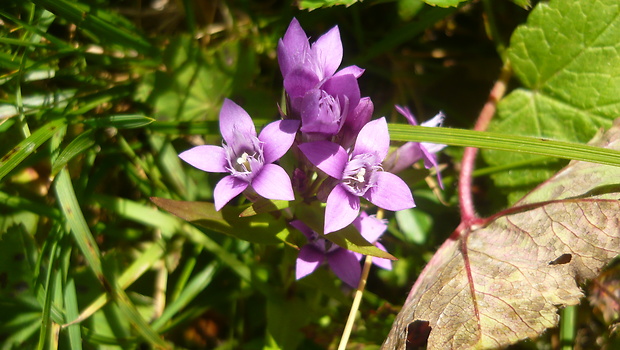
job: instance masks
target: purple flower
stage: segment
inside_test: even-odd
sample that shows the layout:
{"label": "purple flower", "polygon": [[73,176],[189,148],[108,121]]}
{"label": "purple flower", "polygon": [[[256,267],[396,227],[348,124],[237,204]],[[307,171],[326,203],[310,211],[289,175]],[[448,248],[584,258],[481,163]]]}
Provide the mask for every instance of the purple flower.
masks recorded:
{"label": "purple flower", "polygon": [[289,115],[302,120],[301,132],[334,135],[340,130],[349,112],[356,107],[360,99],[360,92],[357,80],[364,70],[356,66],[350,66],[336,72],[342,61],[343,50],[338,27],[336,26],[320,37],[311,46],[306,34],[297,20],[293,18],[283,38],[278,42],[278,60],[284,80],[284,86],[289,98],[288,111]]}
{"label": "purple flower", "polygon": [[345,249],[323,238],[298,219],[289,223],[294,227],[300,231],[306,236],[308,243],[301,248],[296,263],[296,279],[298,280],[308,275],[317,269],[321,265],[326,262],[334,273],[343,281],[353,288],[357,287],[361,273],[361,269],[359,261],[354,252]]}
{"label": "purple flower", "polygon": [[230,100],[226,99],[220,112],[219,119],[220,129],[224,142],[222,147],[210,145],[196,146],[182,153],[178,156],[191,165],[203,171],[230,174],[219,181],[214,190],[215,209],[219,210],[233,198],[251,186],[256,193],[268,199],[293,200],[294,196],[290,179],[284,169],[277,165],[272,163],[284,155],[292,145],[300,121],[290,120],[281,120],[266,125],[258,137],[252,120],[245,110]]}
{"label": "purple flower", "polygon": [[[380,249],[387,252],[386,248],[380,243],[378,241],[381,236],[387,230],[387,225],[385,221],[369,215],[365,212],[362,211],[358,217],[353,221],[353,225],[368,242],[372,243]],[[388,259],[373,257],[372,263],[381,268],[388,270],[392,270],[392,262]],[[362,258],[362,254],[355,252],[354,253],[359,262]]]}
{"label": "purple flower", "polygon": [[[396,173],[408,168],[422,158],[427,169],[438,166],[437,159],[434,153],[438,152],[447,146],[447,145],[430,143],[407,142],[389,155],[383,163],[386,170]],[[411,125],[418,125],[416,119],[407,107],[398,106],[394,106],[398,112],[406,118]],[[445,116],[440,112],[433,118],[420,125],[427,127],[437,127],[442,125]],[[441,187],[443,187],[440,173],[438,170],[437,175]]]}
{"label": "purple flower", "polygon": [[381,163],[387,155],[389,148],[389,135],[385,118],[381,118],[367,123],[360,131],[350,156],[342,146],[328,141],[319,141],[301,144],[299,148],[312,164],[338,181],[327,197],[324,233],[326,234],[343,228],[350,224],[358,216],[360,209],[360,197],[363,197],[380,208],[395,211],[411,208],[415,206],[411,192],[406,183],[394,174],[383,171]]}

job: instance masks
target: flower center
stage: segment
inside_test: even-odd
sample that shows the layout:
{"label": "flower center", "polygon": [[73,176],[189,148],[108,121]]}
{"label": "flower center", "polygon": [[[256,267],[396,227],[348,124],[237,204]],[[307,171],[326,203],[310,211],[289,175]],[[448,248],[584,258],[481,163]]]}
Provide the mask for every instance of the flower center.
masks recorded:
{"label": "flower center", "polygon": [[255,175],[260,171],[264,163],[263,151],[259,140],[255,137],[251,138],[242,140],[243,144],[240,142],[233,143],[232,145],[227,144],[223,144],[223,148],[226,149],[228,165],[227,170],[235,177],[250,182]]}
{"label": "flower center", "polygon": [[350,192],[358,196],[364,195],[368,189],[374,186],[376,182],[376,172],[383,169],[376,161],[376,157],[372,154],[361,154],[352,158],[346,165],[342,182],[346,185],[345,188]]}
{"label": "flower center", "polygon": [[236,161],[237,165],[235,168],[239,171],[244,172],[251,172],[251,165],[249,159],[251,157],[253,158],[254,156],[249,156],[247,152],[243,152],[243,154],[239,157],[238,157]]}

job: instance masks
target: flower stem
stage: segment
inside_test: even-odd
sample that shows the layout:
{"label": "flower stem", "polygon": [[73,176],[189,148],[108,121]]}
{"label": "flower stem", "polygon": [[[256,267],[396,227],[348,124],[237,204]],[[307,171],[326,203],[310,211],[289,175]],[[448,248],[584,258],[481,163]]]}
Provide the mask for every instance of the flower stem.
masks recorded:
{"label": "flower stem", "polygon": [[[358,311],[366,284],[370,268],[372,264],[372,256],[366,256],[359,283],[357,288],[355,294],[354,298],[347,321],[337,350],[344,350],[348,342],[350,336],[357,312]],[[379,208],[376,215],[377,219],[383,219],[383,209]]]}
{"label": "flower stem", "polygon": [[[472,174],[475,167],[475,160],[479,149],[466,146],[462,160],[458,186],[461,217],[461,223],[468,227],[475,222],[478,218],[475,211],[472,194]],[[512,74],[510,63],[506,62],[502,68],[499,79],[493,87],[487,101],[482,109],[474,127],[475,131],[485,131],[496,112],[498,101],[502,98],[505,93],[507,84]]]}

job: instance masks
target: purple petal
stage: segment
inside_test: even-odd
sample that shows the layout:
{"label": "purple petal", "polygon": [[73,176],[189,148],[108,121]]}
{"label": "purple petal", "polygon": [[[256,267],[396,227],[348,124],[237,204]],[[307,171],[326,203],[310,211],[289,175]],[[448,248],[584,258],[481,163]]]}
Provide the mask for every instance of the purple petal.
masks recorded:
{"label": "purple petal", "polygon": [[219,119],[220,131],[225,142],[234,148],[232,143],[241,138],[256,137],[255,127],[251,118],[246,111],[234,102],[228,99],[225,99],[219,115]]}
{"label": "purple petal", "polygon": [[299,148],[312,164],[329,175],[339,180],[342,179],[343,172],[348,160],[348,154],[340,145],[327,141],[316,141],[299,145]]}
{"label": "purple petal", "polygon": [[441,189],[445,188],[444,187],[443,185],[441,173],[438,168],[438,165],[436,156],[428,151],[424,146],[423,143],[420,147],[424,157],[424,162],[426,170],[427,169],[431,169],[429,168],[434,167],[436,171],[437,178]]}
{"label": "purple petal", "polygon": [[325,216],[324,235],[341,229],[352,223],[359,213],[360,207],[360,201],[359,197],[352,194],[342,187],[344,186],[340,184],[335,186],[331,193],[329,194],[325,210]]}
{"label": "purple petal", "polygon": [[267,199],[280,200],[294,200],[294,195],[290,178],[284,169],[278,165],[274,164],[265,164],[257,175],[252,180],[252,187],[258,194]]}
{"label": "purple petal", "polygon": [[418,125],[417,121],[408,107],[404,107],[397,105],[395,105],[395,109],[402,115],[407,119],[410,125]]}
{"label": "purple petal", "polygon": [[309,91],[317,87],[318,87],[320,81],[318,77],[311,67],[306,65],[294,68],[284,79],[283,84],[286,92],[293,98],[299,98],[304,96]]}
{"label": "purple petal", "polygon": [[369,97],[364,97],[360,99],[358,105],[354,109],[349,115],[346,120],[346,124],[348,124],[351,130],[357,134],[362,128],[366,124],[371,120],[374,109],[374,105]]}
{"label": "purple petal", "polygon": [[424,155],[424,154],[421,148],[421,144],[417,142],[408,142],[403,145],[392,152],[387,157],[383,162],[383,170],[393,173],[398,173],[408,168],[421,159]]}
{"label": "purple petal", "polygon": [[219,173],[224,172],[228,172],[227,167],[228,165],[226,152],[222,147],[210,145],[200,145],[192,148],[179,154],[180,158],[194,167],[207,172],[214,172]]}
{"label": "purple petal", "polygon": [[342,116],[340,103],[332,96],[320,89],[313,89],[306,93],[302,101],[301,112],[302,126],[300,130],[303,133],[318,133],[330,135],[336,134],[340,129]]}
{"label": "purple petal", "polygon": [[300,279],[308,275],[314,271],[321,264],[325,257],[323,252],[320,252],[310,245],[305,245],[300,249],[298,257],[296,261],[296,280]]}
{"label": "purple petal", "polygon": [[385,117],[368,122],[360,131],[357,138],[352,155],[353,156],[366,153],[372,154],[376,154],[379,159],[381,160],[385,159],[389,150],[389,145],[390,139],[387,124]]}
{"label": "purple petal", "polygon": [[381,208],[392,211],[398,211],[414,207],[415,205],[410,189],[404,181],[397,176],[388,172],[382,171],[377,173],[377,181],[374,187],[367,191],[364,197],[372,203]]}
{"label": "purple petal", "polygon": [[437,114],[432,118],[422,123],[421,126],[430,127],[438,127],[442,126],[445,116],[442,112],[440,112]]}
{"label": "purple petal", "polygon": [[351,65],[353,66],[348,66],[340,70],[333,75],[336,76],[340,76],[350,74],[354,75],[357,78],[361,77],[365,70],[355,65]]}
{"label": "purple petal", "polygon": [[317,39],[317,41],[312,45],[312,49],[315,55],[316,62],[320,71],[320,80],[322,80],[333,75],[342,62],[343,52],[343,48],[338,27],[336,26]]}
{"label": "purple petal", "polygon": [[310,51],[310,47],[307,36],[296,18],[293,18],[283,38],[279,40],[278,47],[278,61],[283,77],[286,77],[292,68],[303,63],[307,55]]}
{"label": "purple petal", "polygon": [[362,212],[359,217],[354,220],[353,224],[364,238],[371,243],[375,243],[385,231],[387,229],[387,225],[384,221],[372,216],[368,216],[365,212]]}
{"label": "purple petal", "polygon": [[299,220],[294,220],[289,223],[289,224],[296,229],[303,233],[306,237],[308,241],[315,240],[318,236],[318,234],[308,227],[306,224]]}
{"label": "purple petal", "polygon": [[374,105],[369,97],[362,97],[357,106],[351,111],[349,113],[345,120],[345,123],[341,131],[340,144],[345,148],[352,147],[360,131],[364,125],[370,121],[374,109]]}
{"label": "purple petal", "polygon": [[[349,74],[350,75],[337,76],[330,78],[320,87],[329,94],[339,99],[343,111],[352,109],[356,107],[360,100],[360,91],[358,81],[354,76]],[[348,101],[348,108],[345,104],[345,101]]]}
{"label": "purple petal", "polygon": [[355,289],[359,282],[361,275],[361,269],[360,264],[354,253],[345,249],[338,249],[327,256],[328,263],[333,272],[344,282]]}
{"label": "purple petal", "polygon": [[[392,270],[392,261],[388,259],[373,257],[372,260],[373,264],[374,264],[379,267],[388,270]],[[380,249],[386,252],[387,252],[387,249],[381,244],[377,242],[377,243],[374,244]]]}
{"label": "purple petal", "polygon": [[248,183],[235,177],[228,175],[218,182],[214,190],[214,195],[215,209],[218,211],[226,204],[232,199],[244,191],[249,185]]}
{"label": "purple petal", "polygon": [[267,164],[272,163],[282,157],[290,148],[294,141],[297,130],[299,126],[300,122],[296,120],[281,120],[279,121],[273,122],[265,126],[258,137],[261,142],[263,142],[263,150],[264,162]]}

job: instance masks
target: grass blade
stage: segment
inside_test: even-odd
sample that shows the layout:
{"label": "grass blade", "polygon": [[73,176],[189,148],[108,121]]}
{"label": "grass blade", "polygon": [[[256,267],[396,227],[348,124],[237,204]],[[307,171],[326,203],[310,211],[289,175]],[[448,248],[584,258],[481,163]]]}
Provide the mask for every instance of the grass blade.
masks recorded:
{"label": "grass blade", "polygon": [[590,146],[585,144],[574,143],[547,139],[498,133],[446,128],[435,128],[397,124],[388,124],[392,141],[406,141],[427,142],[459,146],[482,148],[525,153],[547,156],[565,159],[571,159],[616,166],[620,166],[620,151]]}

